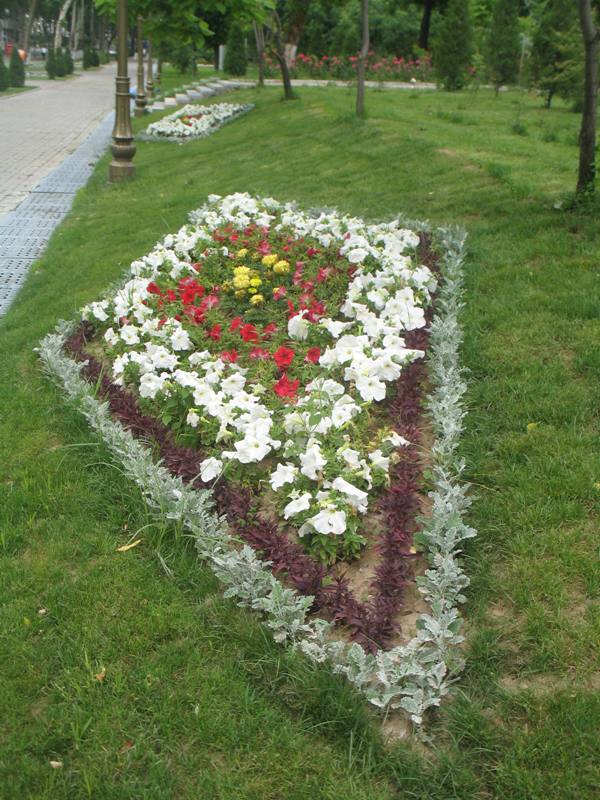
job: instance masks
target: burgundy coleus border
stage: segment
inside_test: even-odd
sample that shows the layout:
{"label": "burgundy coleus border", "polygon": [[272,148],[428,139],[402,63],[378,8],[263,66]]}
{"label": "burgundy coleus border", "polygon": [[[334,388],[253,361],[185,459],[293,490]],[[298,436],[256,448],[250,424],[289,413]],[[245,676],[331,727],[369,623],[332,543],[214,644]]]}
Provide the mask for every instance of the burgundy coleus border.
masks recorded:
{"label": "burgundy coleus border", "polygon": [[[313,608],[349,630],[351,638],[371,652],[390,646],[399,628],[396,618],[402,604],[404,588],[413,575],[412,563],[415,557],[412,547],[420,501],[420,488],[423,466],[419,451],[422,438],[423,384],[426,377],[425,365],[421,359],[404,368],[395,386],[395,395],[387,403],[386,410],[391,426],[412,444],[403,449],[402,458],[390,469],[390,485],[379,499],[374,509],[382,522],[382,531],[375,546],[379,559],[369,590],[371,598],[365,602],[357,599],[346,576],[336,567],[328,568],[308,555],[288,533],[280,530],[276,519],[263,517],[249,523],[245,522],[253,500],[251,490],[229,483],[224,477],[216,483],[213,490],[217,509],[239,536],[272,563],[271,569],[275,575],[282,576],[301,594],[314,596]],[[136,397],[111,381],[100,361],[87,352],[87,344],[94,336],[94,326],[86,322],[81,324],[65,343],[65,351],[82,365],[81,376],[98,386],[99,394],[107,401],[112,414],[137,438],[154,440],[158,446],[163,464],[173,474],[196,488],[205,488],[199,479],[200,465],[204,458],[202,451],[177,444],[171,432],[162,422],[140,411]],[[406,347],[427,350],[428,330],[421,329],[406,333]],[[435,271],[435,257],[424,242],[428,266]]]}

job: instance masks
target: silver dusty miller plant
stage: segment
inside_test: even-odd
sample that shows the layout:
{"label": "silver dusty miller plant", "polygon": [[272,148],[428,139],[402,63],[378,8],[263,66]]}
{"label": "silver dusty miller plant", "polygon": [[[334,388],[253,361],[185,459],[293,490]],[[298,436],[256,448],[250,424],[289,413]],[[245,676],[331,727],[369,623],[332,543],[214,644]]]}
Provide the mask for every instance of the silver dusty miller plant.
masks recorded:
{"label": "silver dusty miller plant", "polygon": [[431,232],[442,255],[442,279],[436,302],[436,318],[432,321],[428,362],[433,389],[426,403],[435,438],[431,451],[432,515],[421,520],[423,527],[417,541],[430,566],[417,582],[430,610],[419,618],[416,635],[409,643],[371,655],[359,645],[333,639],[330,623],[308,615],[312,599],[283,586],[249,546],[237,547],[224,519],[216,515],[211,490],[190,488],[153,459],[150,450],[111,416],[107,404],[96,399],[93,387],[80,377],[80,365],[65,355],[63,346],[74,325],[62,323],[40,343],[39,354],[46,370],[62,388],[68,401],[78,408],[104,441],[128,477],[138,485],[148,505],[163,518],[179,521],[193,536],[200,558],[208,563],[225,588],[223,593],[239,604],[262,612],[275,640],[292,646],[317,663],[329,663],[334,672],[345,675],[379,709],[402,709],[419,728],[428,709],[438,706],[463,666],[461,651],[461,618],[457,606],[465,600],[463,593],[469,582],[460,563],[462,542],[477,535],[463,520],[469,506],[468,487],[462,480],[464,465],[457,454],[465,415],[463,401],[466,385],[458,354],[462,337],[459,317],[462,307],[462,267],[466,234],[455,227],[430,230],[427,224],[401,220],[413,230]]}

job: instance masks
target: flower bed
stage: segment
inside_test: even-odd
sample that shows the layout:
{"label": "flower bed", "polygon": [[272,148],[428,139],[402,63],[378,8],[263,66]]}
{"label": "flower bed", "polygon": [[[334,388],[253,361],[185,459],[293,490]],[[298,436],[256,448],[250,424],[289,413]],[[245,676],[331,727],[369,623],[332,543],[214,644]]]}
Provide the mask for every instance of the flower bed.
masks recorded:
{"label": "flower bed", "polygon": [[184,139],[203,137],[209,136],[226,123],[251,110],[253,104],[244,104],[220,103],[206,106],[189,104],[151,124],[147,127],[145,133],[147,137],[155,138]]}
{"label": "flower bed", "polygon": [[[415,59],[391,56],[387,57],[370,52],[366,66],[366,80],[378,81],[423,82],[434,80],[430,57],[425,56]],[[344,80],[353,81],[356,77],[357,56],[318,56],[299,53],[290,66],[291,78],[305,78],[321,80]],[[270,57],[265,57],[266,77],[278,77],[279,69],[276,61]]]}
{"label": "flower bed", "polygon": [[[156,440],[165,466],[150,466],[148,453],[134,448],[125,460],[153,504],[166,498],[197,537],[200,549],[234,596],[269,613],[278,638],[292,640],[316,660],[330,659],[379,705],[403,706],[419,722],[426,707],[437,703],[458,660],[451,647],[459,642],[456,604],[466,580],[453,555],[459,541],[473,534],[459,519],[467,500],[453,473],[463,385],[456,362],[456,298],[449,296],[449,280],[459,286],[459,275],[446,275],[439,291],[447,320],[436,319],[425,334],[437,278],[415,258],[420,236],[396,223],[373,225],[332,214],[308,215],[271,201],[236,195],[211,199],[176,236],[168,236],[152,253],[132,265],[132,277],[118,290],[83,310],[84,323],[73,334],[47,338],[42,349],[45,361],[86,408],[99,430],[108,427],[121,442],[133,434]],[[438,421],[441,438],[430,459],[438,493],[432,516],[415,538],[421,461],[417,449],[421,420],[423,349],[450,331],[455,342],[443,341],[439,365],[429,356],[443,396],[431,406],[446,417]],[[430,568],[420,580],[422,594],[432,603],[432,614],[423,616],[415,639],[385,651],[393,637],[402,596],[418,542],[431,553]],[[368,601],[360,599],[335,562],[354,558],[370,548],[379,555]],[[306,619],[309,608],[348,628],[356,644],[324,639],[328,622]],[[118,424],[109,421],[107,407],[90,408],[79,373],[98,386]],[[234,548],[221,523],[225,515],[231,529],[253,547]],[[461,252],[447,252],[444,263],[458,271]],[[186,516],[190,503],[202,508],[201,520]],[[166,473],[175,476],[159,487],[154,476]],[[208,510],[211,497],[222,517],[213,517]],[[270,571],[257,559],[256,550],[269,560]],[[447,370],[451,386],[442,386]],[[284,577],[285,588],[271,572]]]}

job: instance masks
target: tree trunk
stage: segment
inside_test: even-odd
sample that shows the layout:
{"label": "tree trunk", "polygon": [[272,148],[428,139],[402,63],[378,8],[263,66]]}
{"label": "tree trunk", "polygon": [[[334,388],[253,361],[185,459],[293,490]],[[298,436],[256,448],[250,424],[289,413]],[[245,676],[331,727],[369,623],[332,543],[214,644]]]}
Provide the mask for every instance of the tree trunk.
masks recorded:
{"label": "tree trunk", "polygon": [[362,44],[357,63],[357,81],[356,110],[357,116],[361,118],[365,118],[365,81],[366,63],[368,58],[369,48],[369,28],[368,5],[368,0],[361,0]]}
{"label": "tree trunk", "polygon": [[275,54],[281,70],[284,89],[284,96],[286,100],[294,99],[294,95],[292,87],[288,64],[285,57],[285,53],[282,38],[281,23],[278,15],[275,11],[273,14],[274,26]]}
{"label": "tree trunk", "polygon": [[579,143],[579,169],[577,187],[577,194],[593,193],[595,189],[595,159],[598,92],[598,59],[600,43],[600,31],[595,25],[591,0],[578,0],[579,12],[582,33],[585,53],[585,65],[584,98]]}
{"label": "tree trunk", "polygon": [[253,26],[256,44],[258,61],[258,85],[264,87],[265,69],[264,59],[265,43],[264,32],[262,23],[259,24],[255,21],[253,21]]}
{"label": "tree trunk", "polygon": [[37,4],[37,0],[30,0],[29,15],[25,27],[24,35],[23,40],[23,48],[27,54],[29,50],[30,40],[33,23],[36,12]]}
{"label": "tree trunk", "polygon": [[423,13],[421,21],[418,44],[421,49],[428,50],[429,48],[429,37],[431,18],[433,7],[436,0],[424,0],[423,5]]}
{"label": "tree trunk", "polygon": [[53,42],[54,49],[60,48],[62,44],[62,24],[71,6],[73,0],[64,0],[59,13],[56,24],[54,38],[54,44]]}
{"label": "tree trunk", "polygon": [[219,46],[220,45],[217,44],[213,45],[213,66],[215,71],[219,71]]}

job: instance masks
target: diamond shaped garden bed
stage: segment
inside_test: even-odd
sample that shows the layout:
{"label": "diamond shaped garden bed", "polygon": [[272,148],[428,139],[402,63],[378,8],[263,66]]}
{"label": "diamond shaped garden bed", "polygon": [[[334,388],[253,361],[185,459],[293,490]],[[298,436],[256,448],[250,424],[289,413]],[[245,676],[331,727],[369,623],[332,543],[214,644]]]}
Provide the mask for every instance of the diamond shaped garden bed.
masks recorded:
{"label": "diamond shaped garden bed", "polygon": [[276,637],[349,677],[380,708],[403,708],[419,725],[427,708],[438,704],[461,665],[458,604],[467,581],[457,558],[461,542],[475,534],[461,519],[468,502],[456,451],[461,428],[464,385],[458,359],[463,233],[398,222],[371,224],[331,212],[307,213],[272,200],[235,195],[211,198],[176,235],[167,236],[149,255],[132,264],[131,274],[121,287],[83,309],[81,322],[63,326],[42,342],[41,357],[144,491],[149,503],[192,530],[201,553],[237,601],[263,612]]}

